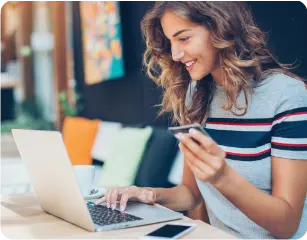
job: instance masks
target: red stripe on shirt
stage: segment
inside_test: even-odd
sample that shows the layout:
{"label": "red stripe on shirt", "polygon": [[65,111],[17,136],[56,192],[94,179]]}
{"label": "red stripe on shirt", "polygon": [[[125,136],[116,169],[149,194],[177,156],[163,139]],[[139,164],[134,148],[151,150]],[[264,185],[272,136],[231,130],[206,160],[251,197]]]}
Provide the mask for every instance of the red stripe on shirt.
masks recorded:
{"label": "red stripe on shirt", "polygon": [[266,153],[270,151],[270,147],[269,149],[262,151],[258,153],[246,154],[240,153],[226,152],[227,154],[231,155],[240,156],[247,157],[258,156]]}
{"label": "red stripe on shirt", "polygon": [[280,117],[275,120],[276,121],[277,121],[285,117],[293,116],[298,115],[302,115],[307,114],[307,112],[299,112],[295,113],[290,113]]}

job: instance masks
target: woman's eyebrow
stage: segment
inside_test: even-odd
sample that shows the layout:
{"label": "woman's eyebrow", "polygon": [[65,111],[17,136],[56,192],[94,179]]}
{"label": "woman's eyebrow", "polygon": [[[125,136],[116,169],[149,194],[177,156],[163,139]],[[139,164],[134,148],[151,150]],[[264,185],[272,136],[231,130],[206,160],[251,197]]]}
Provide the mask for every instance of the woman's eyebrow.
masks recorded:
{"label": "woman's eyebrow", "polygon": [[191,31],[193,29],[185,29],[181,30],[177,32],[172,36],[175,37],[182,33],[187,31]]}

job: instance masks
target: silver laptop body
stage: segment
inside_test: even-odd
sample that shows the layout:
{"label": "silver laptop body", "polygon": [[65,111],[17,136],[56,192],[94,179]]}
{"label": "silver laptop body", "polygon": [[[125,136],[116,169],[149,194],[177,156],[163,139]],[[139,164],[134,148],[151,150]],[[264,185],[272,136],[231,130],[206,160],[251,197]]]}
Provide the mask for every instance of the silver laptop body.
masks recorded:
{"label": "silver laptop body", "polygon": [[[44,211],[60,218],[90,231],[101,231],[118,229],[172,220],[181,219],[183,215],[166,208],[149,205],[136,202],[128,202],[125,213],[133,215],[142,219],[112,224],[101,225],[95,224],[87,207],[88,201],[95,201],[93,200],[84,200],[79,187],[76,176],[64,144],[61,133],[57,131],[49,131],[14,129],[12,132],[22,159],[28,171],[35,194],[41,206]],[[119,210],[118,203],[116,210]],[[105,203],[101,205],[105,208]]]}

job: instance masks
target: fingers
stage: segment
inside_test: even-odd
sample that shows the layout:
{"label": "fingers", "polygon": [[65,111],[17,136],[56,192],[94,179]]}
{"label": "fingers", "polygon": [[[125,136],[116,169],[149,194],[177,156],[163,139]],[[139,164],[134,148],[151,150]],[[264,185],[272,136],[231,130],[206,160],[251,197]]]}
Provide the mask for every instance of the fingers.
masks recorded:
{"label": "fingers", "polygon": [[[225,168],[224,168],[226,164],[225,159],[226,155],[225,151],[221,148],[210,138],[206,136],[201,132],[195,129],[190,129],[189,134],[177,134],[176,136],[180,141],[179,147],[185,156],[186,157],[186,161],[191,170],[197,178],[203,181],[213,182],[221,176]],[[199,143],[198,145],[196,141]]]}
{"label": "fingers", "polygon": [[149,189],[136,187],[137,186],[131,186],[127,187],[113,188],[107,191],[106,196],[102,198],[95,202],[95,205],[102,204],[100,203],[106,202],[108,208],[112,207],[113,211],[116,207],[117,201],[119,201],[121,211],[124,211],[129,200],[135,201],[139,201],[144,203],[153,204],[155,201],[155,193]]}
{"label": "fingers", "polygon": [[98,205],[104,202],[106,202],[107,207],[112,209],[113,211],[116,207],[117,202],[119,199],[120,203],[120,210],[123,211],[126,207],[128,200],[133,198],[137,196],[137,194],[138,188],[134,186],[129,186],[131,187],[125,187],[113,188],[109,189],[104,197],[95,202],[95,205]]}
{"label": "fingers", "polygon": [[188,136],[190,135],[186,134],[179,133],[175,135],[180,141],[180,142],[185,144],[188,148],[192,150],[195,149],[197,149],[201,146],[199,145]]}
{"label": "fingers", "polygon": [[140,188],[139,188],[135,186],[128,186],[130,187],[126,187],[124,192],[122,193],[120,201],[120,211],[124,211],[126,207],[127,203],[129,199],[133,199],[136,198],[137,195]]}
{"label": "fingers", "polygon": [[[212,175],[215,171],[213,170],[215,170],[212,166],[212,165],[207,163],[210,161],[204,161],[197,156],[192,153],[189,149],[182,144],[183,145],[179,145],[180,149],[182,149],[182,150],[187,158],[190,165],[192,165],[195,167],[196,167],[202,171]],[[205,158],[210,158],[211,156],[207,153],[204,151]],[[215,164],[217,163],[212,163]]]}
{"label": "fingers", "polygon": [[224,152],[212,139],[201,132],[193,128],[192,127],[189,131],[191,137],[198,141],[206,150],[207,152],[217,156],[222,157],[224,158],[225,153]]}
{"label": "fingers", "polygon": [[112,189],[108,189],[107,193],[106,194],[106,204],[109,209],[111,207],[110,202],[111,197]]}
{"label": "fingers", "polygon": [[95,205],[99,205],[104,202],[106,201],[106,196],[105,196],[101,198],[95,202]]}
{"label": "fingers", "polygon": [[196,177],[200,180],[204,180],[204,174],[197,166],[193,165],[191,161],[187,161],[187,164],[193,173],[194,173],[195,177]]}
{"label": "fingers", "polygon": [[184,153],[186,162],[189,167],[194,174],[199,180],[204,181],[212,182],[219,178],[221,175],[223,171],[225,164],[223,161],[220,161],[220,158],[216,156],[211,156],[210,160],[215,164],[211,165],[207,164],[207,162],[200,159],[189,150],[185,145],[181,143],[180,142],[179,147]]}
{"label": "fingers", "polygon": [[117,200],[119,193],[119,189],[115,188],[116,189],[111,190],[109,199],[110,201],[110,206],[112,209],[113,211],[116,207]]}
{"label": "fingers", "polygon": [[[104,202],[106,202],[106,204],[108,208],[113,207],[113,209],[115,209],[117,200],[119,196],[119,195],[122,191],[121,192],[121,188],[110,188],[112,189],[108,189],[108,190],[105,195],[105,196],[95,202],[95,205],[98,205]],[[115,208],[114,206],[115,203]]]}
{"label": "fingers", "polygon": [[189,165],[193,167],[194,170],[195,168],[203,173],[203,175],[201,177],[202,179],[207,178],[205,179],[209,178],[215,174],[215,170],[208,165],[201,161],[196,158],[194,160],[190,158],[187,158],[187,163],[188,161]]}
{"label": "fingers", "polygon": [[[186,145],[181,143],[180,142],[179,147],[184,154],[193,160],[193,159],[195,160],[196,158],[203,162],[204,162],[205,165],[209,165],[212,168],[216,170],[220,168],[220,161],[217,157],[210,154],[206,151],[204,150],[202,146],[195,144],[197,145],[196,147],[192,146],[192,149],[185,146]],[[198,163],[202,165],[204,164]]]}
{"label": "fingers", "polygon": [[126,207],[128,201],[131,196],[131,194],[128,190],[127,192],[124,192],[121,197],[120,202],[120,211],[124,211]]}

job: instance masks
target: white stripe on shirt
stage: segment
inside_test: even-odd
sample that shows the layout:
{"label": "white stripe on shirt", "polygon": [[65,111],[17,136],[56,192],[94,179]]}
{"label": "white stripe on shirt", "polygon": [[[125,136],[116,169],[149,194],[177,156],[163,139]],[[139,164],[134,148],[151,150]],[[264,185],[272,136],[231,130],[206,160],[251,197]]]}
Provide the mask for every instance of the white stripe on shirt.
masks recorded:
{"label": "white stripe on shirt", "polygon": [[281,143],[297,144],[307,144],[307,138],[288,138],[276,137],[272,137],[272,142]]}
{"label": "white stripe on shirt", "polygon": [[213,124],[207,123],[206,126],[206,128],[216,130],[222,130],[239,131],[244,131],[261,132],[269,132],[271,129],[271,125],[257,126],[253,126],[235,125],[217,124]]}
{"label": "white stripe on shirt", "polygon": [[243,154],[256,154],[267,150],[271,148],[271,144],[269,143],[264,145],[263,145],[256,148],[241,148],[231,147],[220,145],[218,146],[221,147],[225,152],[229,152]]}

